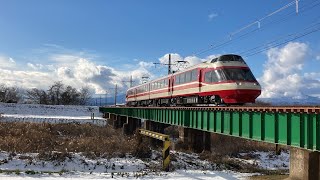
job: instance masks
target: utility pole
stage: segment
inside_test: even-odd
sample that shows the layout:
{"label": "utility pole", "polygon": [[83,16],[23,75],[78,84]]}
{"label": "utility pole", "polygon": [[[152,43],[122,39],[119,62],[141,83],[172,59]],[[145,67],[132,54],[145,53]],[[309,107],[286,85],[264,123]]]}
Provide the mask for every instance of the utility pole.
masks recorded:
{"label": "utility pole", "polygon": [[114,104],[116,107],[117,97],[117,92],[118,88],[116,83],[115,85],[115,88],[110,88],[108,89],[113,89],[114,91]]}
{"label": "utility pole", "polygon": [[168,75],[172,74],[171,73],[171,54],[169,54],[169,58],[168,69]]}
{"label": "utility pole", "polygon": [[152,63],[156,65],[158,64],[161,65],[167,65],[168,67],[168,75],[172,74],[173,73],[175,72],[173,71],[172,70],[172,65],[175,65],[176,65],[178,70],[179,70],[179,65],[183,63],[184,64],[188,63],[188,62],[183,60],[177,61],[176,60],[174,64],[171,62],[171,54],[169,54],[168,64],[167,62],[167,64],[159,63]]}
{"label": "utility pole", "polygon": [[158,64],[163,65],[167,65],[168,67],[168,75],[172,74],[171,73],[171,64],[172,66],[171,59],[171,54],[169,54],[169,60],[167,64],[159,63],[152,63],[156,65]]}
{"label": "utility pole", "polygon": [[114,100],[114,104],[116,107],[117,97],[117,83],[115,86],[115,91]]}
{"label": "utility pole", "polygon": [[133,87],[133,82],[134,82],[131,74],[130,79],[129,81],[121,81],[125,83],[125,82],[129,82],[130,84],[130,88]]}
{"label": "utility pole", "polygon": [[105,103],[106,107],[107,105],[108,101],[107,103],[108,99],[107,101],[108,95],[108,91],[104,91],[106,92],[105,95]]}

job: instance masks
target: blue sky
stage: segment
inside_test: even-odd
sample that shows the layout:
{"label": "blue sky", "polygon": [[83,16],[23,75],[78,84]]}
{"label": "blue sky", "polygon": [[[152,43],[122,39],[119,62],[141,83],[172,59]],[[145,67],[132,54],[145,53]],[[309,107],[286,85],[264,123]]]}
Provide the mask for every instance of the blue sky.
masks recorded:
{"label": "blue sky", "polygon": [[[154,78],[165,74],[167,68],[163,66],[154,67],[151,62],[165,62],[168,53],[172,53],[177,60],[189,60],[190,65],[203,61],[215,55],[234,53],[244,56],[251,69],[265,89],[264,97],[278,97],[285,96],[301,98],[305,95],[320,96],[319,70],[320,60],[320,35],[319,31],[298,39],[290,40],[288,35],[296,32],[305,33],[307,27],[320,22],[320,0],[299,0],[299,13],[295,14],[296,8],[295,4],[289,5],[293,0],[243,1],[177,1],[134,1],[116,0],[112,1],[88,0],[31,0],[27,1],[9,0],[0,0],[0,76],[2,83],[16,86],[45,88],[54,81],[60,80],[65,83],[80,87],[86,85],[92,87],[96,93],[102,93],[117,83],[124,91],[128,86],[121,81],[128,80],[131,74],[138,84],[144,74]],[[247,50],[263,45],[274,40],[279,40],[279,36],[285,38],[287,42],[272,48],[270,46],[260,53],[242,53]],[[232,41],[218,48],[213,48],[203,53],[198,53],[227,41],[232,37]],[[279,83],[289,83],[296,84],[289,90]],[[247,28],[243,28],[260,19],[260,29],[257,23]],[[266,16],[287,5],[288,7],[270,16]],[[316,24],[313,28],[317,28],[320,24]],[[308,86],[307,90],[301,86]],[[274,86],[283,86],[280,88]]]}

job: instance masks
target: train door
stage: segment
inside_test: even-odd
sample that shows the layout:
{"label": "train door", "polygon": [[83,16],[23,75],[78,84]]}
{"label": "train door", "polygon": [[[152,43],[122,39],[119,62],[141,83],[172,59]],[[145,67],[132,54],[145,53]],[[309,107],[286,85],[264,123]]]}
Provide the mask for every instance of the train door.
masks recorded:
{"label": "train door", "polygon": [[137,99],[137,88],[135,88],[134,91],[134,100],[136,103]]}
{"label": "train door", "polygon": [[203,75],[201,74],[203,74],[203,70],[201,69],[199,69],[198,81],[199,83],[199,93],[202,92],[202,79]]}
{"label": "train door", "polygon": [[146,86],[146,90],[148,94],[149,98],[150,101],[151,97],[150,88],[150,84],[149,82]]}
{"label": "train door", "polygon": [[173,90],[174,80],[173,76],[169,76],[168,79],[168,96],[170,96],[170,98],[171,98],[173,94]]}

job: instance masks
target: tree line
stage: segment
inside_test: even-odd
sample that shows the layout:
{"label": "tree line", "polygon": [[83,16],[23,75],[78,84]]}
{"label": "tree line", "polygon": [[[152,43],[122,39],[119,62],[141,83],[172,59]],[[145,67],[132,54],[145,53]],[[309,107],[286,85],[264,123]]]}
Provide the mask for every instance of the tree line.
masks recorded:
{"label": "tree line", "polygon": [[22,100],[27,103],[43,104],[50,105],[86,105],[92,96],[88,87],[84,87],[77,89],[69,85],[66,85],[59,81],[52,85],[46,90],[35,88],[23,91],[15,87],[8,87],[4,85],[0,85],[0,102],[11,103],[16,103]]}

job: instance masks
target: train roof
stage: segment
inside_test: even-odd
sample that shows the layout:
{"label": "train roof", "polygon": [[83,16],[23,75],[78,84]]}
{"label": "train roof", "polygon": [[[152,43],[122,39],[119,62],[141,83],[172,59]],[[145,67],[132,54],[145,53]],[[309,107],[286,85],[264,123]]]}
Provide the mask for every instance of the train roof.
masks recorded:
{"label": "train roof", "polygon": [[227,55],[222,55],[220,56],[207,61],[204,63],[214,63],[220,61],[224,61],[224,62],[226,61],[231,62],[229,61],[240,62],[246,63],[245,62],[241,56],[240,55],[230,54],[225,54]]}

